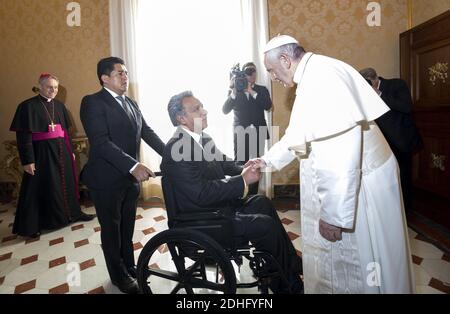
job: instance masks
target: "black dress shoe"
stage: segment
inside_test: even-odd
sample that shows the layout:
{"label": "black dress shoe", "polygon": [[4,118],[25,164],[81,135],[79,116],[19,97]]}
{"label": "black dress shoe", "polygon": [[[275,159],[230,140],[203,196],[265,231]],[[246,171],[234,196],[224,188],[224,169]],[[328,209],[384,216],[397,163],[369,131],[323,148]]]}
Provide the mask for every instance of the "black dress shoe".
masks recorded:
{"label": "black dress shoe", "polygon": [[35,233],[29,236],[30,239],[36,239],[40,237],[41,233],[40,232],[36,232],[38,233]]}
{"label": "black dress shoe", "polygon": [[117,282],[113,282],[113,284],[117,286],[120,291],[126,294],[138,294],[139,292],[139,287],[136,279],[135,279],[130,276],[128,276],[116,283]]}
{"label": "black dress shoe", "polygon": [[75,220],[78,221],[89,221],[93,220],[96,216],[96,215],[87,214],[83,213],[81,213],[81,215]]}

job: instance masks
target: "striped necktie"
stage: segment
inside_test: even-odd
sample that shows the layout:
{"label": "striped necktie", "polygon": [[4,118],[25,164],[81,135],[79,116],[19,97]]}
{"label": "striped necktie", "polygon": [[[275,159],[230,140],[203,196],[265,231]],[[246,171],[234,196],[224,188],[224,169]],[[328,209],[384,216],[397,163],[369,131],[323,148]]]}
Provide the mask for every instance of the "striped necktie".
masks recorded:
{"label": "striped necktie", "polygon": [[115,98],[118,99],[120,102],[123,109],[131,121],[135,121],[135,118],[133,113],[130,108],[128,103],[127,102],[124,97],[118,96]]}

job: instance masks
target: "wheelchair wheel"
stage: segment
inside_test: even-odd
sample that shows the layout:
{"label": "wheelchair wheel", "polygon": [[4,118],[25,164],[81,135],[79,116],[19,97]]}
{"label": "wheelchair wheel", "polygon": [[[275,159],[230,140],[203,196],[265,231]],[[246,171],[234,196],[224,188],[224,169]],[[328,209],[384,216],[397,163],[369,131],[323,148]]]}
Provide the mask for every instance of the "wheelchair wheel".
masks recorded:
{"label": "wheelchair wheel", "polygon": [[145,294],[175,294],[179,293],[196,294],[216,293],[231,294],[236,293],[236,276],[230,260],[226,255],[223,248],[212,238],[198,231],[186,229],[171,229],[162,232],[153,237],[144,247],[139,257],[137,267],[137,279],[141,292]]}

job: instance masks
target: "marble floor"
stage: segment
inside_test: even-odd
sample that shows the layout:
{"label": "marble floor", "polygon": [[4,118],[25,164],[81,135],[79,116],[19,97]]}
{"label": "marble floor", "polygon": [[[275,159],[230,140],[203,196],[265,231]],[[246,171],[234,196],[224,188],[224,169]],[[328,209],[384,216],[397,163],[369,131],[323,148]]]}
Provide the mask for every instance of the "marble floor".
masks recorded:
{"label": "marble floor", "polygon": [[[84,223],[77,223],[56,231],[44,233],[37,239],[28,240],[11,234],[15,209],[13,203],[0,205],[0,294],[57,294],[66,293],[77,294],[81,293],[96,294],[103,293],[114,294],[121,292],[110,282],[101,248],[100,233],[100,227],[97,219]],[[450,257],[429,242],[424,237],[409,229],[409,234],[413,260],[417,292],[421,294],[435,294],[450,293]],[[136,217],[136,225],[133,239],[136,261],[145,244],[157,233],[167,229],[167,216],[163,205],[159,203],[142,203],[138,209]],[[301,236],[300,231],[300,212],[296,210],[279,211],[280,217],[295,247],[300,255]],[[237,280],[252,277],[248,268],[242,267]],[[84,207],[83,210],[88,213],[95,213],[94,207]],[[241,293],[257,293],[256,288],[239,291]]]}

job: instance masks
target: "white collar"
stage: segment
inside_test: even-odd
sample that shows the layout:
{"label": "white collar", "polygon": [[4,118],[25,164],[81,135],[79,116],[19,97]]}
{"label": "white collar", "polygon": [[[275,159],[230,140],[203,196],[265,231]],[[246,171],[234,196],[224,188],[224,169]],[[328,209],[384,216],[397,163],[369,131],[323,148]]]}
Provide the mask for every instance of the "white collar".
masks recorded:
{"label": "white collar", "polygon": [[294,75],[293,81],[298,84],[300,81],[304,73],[306,65],[308,61],[313,54],[312,52],[308,52],[304,54],[297,67],[296,71]]}
{"label": "white collar", "polygon": [[121,95],[119,95],[113,91],[105,87],[103,87],[104,89],[110,93],[113,97],[113,98],[117,99],[115,98],[120,97],[124,99],[125,99],[125,95],[119,96]]}
{"label": "white collar", "polygon": [[48,98],[40,94],[39,95],[47,101],[45,102],[50,102],[54,99]]}
{"label": "white collar", "polygon": [[201,135],[202,134],[198,134],[194,132],[193,132],[186,127],[185,126],[181,126],[183,130],[187,132],[197,143],[200,143]]}

